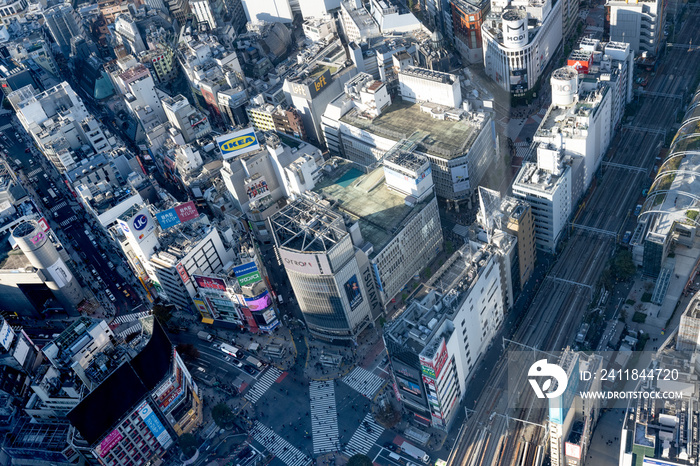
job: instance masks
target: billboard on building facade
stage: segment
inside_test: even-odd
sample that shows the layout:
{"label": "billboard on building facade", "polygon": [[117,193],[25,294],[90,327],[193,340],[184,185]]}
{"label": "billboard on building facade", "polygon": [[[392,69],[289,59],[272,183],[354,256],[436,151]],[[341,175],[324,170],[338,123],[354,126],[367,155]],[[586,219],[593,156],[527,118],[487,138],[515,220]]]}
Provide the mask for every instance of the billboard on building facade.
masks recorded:
{"label": "billboard on building facade", "polygon": [[353,275],[344,285],[345,292],[350,306],[351,310],[354,310],[362,303],[363,299],[362,292],[356,275]]}
{"label": "billboard on building facade", "polygon": [[226,291],[227,287],[225,281],[219,278],[196,275],[192,275],[195,281],[200,288],[212,289],[222,291]]}
{"label": "billboard on building facade", "polygon": [[173,208],[157,213],[156,218],[161,229],[165,230],[182,223],[198,218],[199,214],[193,201],[189,201]]}
{"label": "billboard on building facade", "polygon": [[242,286],[249,285],[257,282],[262,279],[255,262],[253,261],[237,266],[233,267],[233,271],[237,279],[238,283]]}
{"label": "billboard on building facade", "polygon": [[257,150],[261,147],[253,128],[248,128],[217,137],[216,142],[224,159],[226,160],[232,158]]}
{"label": "billboard on building facade", "polygon": [[190,278],[185,268],[180,261],[176,266],[176,269],[182,280],[185,285],[189,282]]}
{"label": "billboard on building facade", "polygon": [[452,180],[453,188],[455,192],[466,190],[470,188],[470,184],[467,164],[465,164],[453,167],[450,168]]}
{"label": "billboard on building facade", "polygon": [[0,344],[5,350],[9,350],[9,348],[13,341],[15,337],[15,333],[6,320],[2,318],[2,325],[0,329]]}
{"label": "billboard on building facade", "polygon": [[271,306],[272,302],[271,298],[267,290],[255,297],[244,297],[245,305],[247,307],[252,311],[261,311]]}
{"label": "billboard on building facade", "polygon": [[106,436],[100,443],[97,449],[99,456],[102,457],[106,456],[108,452],[115,447],[123,438],[122,434],[115,428],[111,433]]}
{"label": "billboard on building facade", "polygon": [[264,176],[260,176],[248,182],[245,186],[247,196],[249,200],[253,200],[265,197],[270,195],[270,193],[266,180]]}
{"label": "billboard on building facade", "polygon": [[41,217],[37,222],[42,229],[45,233],[49,231],[50,229],[50,227],[45,217]]}
{"label": "billboard on building facade", "polygon": [[173,442],[172,438],[150,406],[147,402],[144,402],[138,407],[137,412],[148,428],[163,448],[167,449]]}
{"label": "billboard on building facade", "polygon": [[421,396],[422,392],[420,386],[414,382],[408,380],[398,376],[396,378],[399,388],[402,390],[415,396]]}
{"label": "billboard on building facade", "polygon": [[307,274],[314,275],[331,274],[332,272],[327,257],[323,254],[300,253],[291,251],[284,249],[280,249],[279,252],[285,269]]}
{"label": "billboard on building facade", "polygon": [[127,221],[119,219],[117,221],[120,226],[125,233],[132,236],[137,242],[139,244],[149,235],[155,230],[155,221],[152,219],[147,207],[145,207],[140,210],[132,217]]}
{"label": "billboard on building facade", "polygon": [[332,82],[332,77],[330,69],[327,69],[324,73],[309,84],[289,82],[289,91],[293,96],[301,97],[310,101]]}

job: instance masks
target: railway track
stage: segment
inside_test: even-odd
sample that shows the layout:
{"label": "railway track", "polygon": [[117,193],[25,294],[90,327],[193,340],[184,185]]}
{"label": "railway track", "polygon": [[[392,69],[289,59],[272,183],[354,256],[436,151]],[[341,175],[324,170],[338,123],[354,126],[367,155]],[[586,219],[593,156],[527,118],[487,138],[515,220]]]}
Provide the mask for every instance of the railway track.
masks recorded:
{"label": "railway track", "polygon": [[[543,411],[532,409],[532,395],[508,393],[508,386],[508,366],[503,358],[493,370],[475,406],[475,413],[470,416],[461,430],[447,461],[449,466],[520,466],[541,465],[548,449],[545,429],[503,416],[516,398],[522,407],[514,417],[523,416],[522,420],[539,424],[545,421]],[[595,285],[615,247],[615,241],[579,230],[574,230],[549,275],[583,285],[568,284],[561,281],[546,279],[541,285],[517,331],[513,337],[514,341],[546,351],[560,350],[570,341],[593,294],[587,286]],[[590,197],[577,223],[597,229],[616,231],[622,229],[643,188],[651,184],[652,179],[645,172],[608,167],[603,169],[597,188]],[[700,51],[690,52],[672,49],[649,86],[648,91],[664,94],[688,93],[687,86],[691,84],[700,65]],[[622,165],[651,168],[663,141],[662,133],[622,130],[608,161]],[[681,109],[678,99],[647,95],[631,126],[650,127],[667,130],[676,122],[676,114]],[[694,10],[684,25],[678,41],[699,41],[700,29],[693,27],[700,18],[700,11]],[[519,373],[522,378],[527,367],[524,363]]]}

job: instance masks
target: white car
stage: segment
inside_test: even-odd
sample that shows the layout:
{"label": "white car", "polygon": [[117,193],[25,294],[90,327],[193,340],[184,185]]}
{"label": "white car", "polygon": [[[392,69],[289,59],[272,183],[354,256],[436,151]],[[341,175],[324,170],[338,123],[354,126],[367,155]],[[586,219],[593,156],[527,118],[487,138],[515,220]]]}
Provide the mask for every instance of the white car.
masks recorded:
{"label": "white car", "polygon": [[227,356],[223,359],[225,359],[225,361],[229,362],[231,359],[229,356]]}

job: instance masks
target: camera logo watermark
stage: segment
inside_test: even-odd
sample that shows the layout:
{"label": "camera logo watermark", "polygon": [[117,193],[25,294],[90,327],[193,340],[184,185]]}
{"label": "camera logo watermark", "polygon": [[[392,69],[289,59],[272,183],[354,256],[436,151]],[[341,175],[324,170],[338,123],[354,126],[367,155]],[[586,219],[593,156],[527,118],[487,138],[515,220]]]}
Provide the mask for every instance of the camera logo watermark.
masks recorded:
{"label": "camera logo watermark", "polygon": [[[565,392],[567,385],[567,375],[563,368],[556,364],[547,363],[547,359],[541,359],[532,364],[528,371],[528,379],[530,384],[535,392],[536,396],[541,399],[548,398],[553,398],[561,396]],[[539,384],[541,379],[542,385]]]}

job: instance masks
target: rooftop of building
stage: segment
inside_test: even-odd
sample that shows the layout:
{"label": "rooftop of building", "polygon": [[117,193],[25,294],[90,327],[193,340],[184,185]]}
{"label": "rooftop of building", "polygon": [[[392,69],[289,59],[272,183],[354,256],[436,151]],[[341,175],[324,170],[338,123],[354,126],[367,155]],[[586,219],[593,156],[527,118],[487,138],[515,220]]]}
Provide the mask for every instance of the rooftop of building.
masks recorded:
{"label": "rooftop of building", "polygon": [[587,128],[588,130],[587,120],[595,115],[597,108],[603,101],[607,92],[609,91],[608,87],[604,86],[590,92],[583,92],[579,93],[579,97],[572,104],[564,106],[554,105],[550,106],[535,134],[535,137],[551,137],[560,133],[569,138],[578,138],[585,139],[588,137]]}
{"label": "rooftop of building", "polygon": [[[400,346],[407,346],[417,353],[434,354],[441,339],[434,337],[442,327],[444,319],[453,319],[455,314],[469,295],[480,274],[492,257],[495,246],[477,242],[469,242],[453,253],[424,286],[427,292],[422,295],[422,299],[414,299],[400,316],[393,322],[385,327],[385,335]],[[508,240],[510,245],[514,239],[511,236]]]}
{"label": "rooftop of building", "polygon": [[453,74],[412,66],[410,66],[403,69],[398,73],[401,75],[412,76],[439,83],[447,83],[451,84],[455,82],[459,82],[459,77]]}
{"label": "rooftop of building", "polygon": [[68,436],[70,428],[70,423],[66,421],[55,421],[43,423],[38,423],[29,418],[23,418],[15,428],[12,433],[8,434],[7,442],[4,446],[12,451],[12,456],[16,458],[16,453],[20,453],[24,452],[28,455],[36,454],[35,452],[39,450],[59,452],[65,450],[68,446]]}
{"label": "rooftop of building", "polygon": [[697,109],[691,104],[680,127],[675,136],[671,145],[668,156],[659,169],[645,201],[639,219],[649,221],[649,231],[659,235],[666,236],[673,228],[675,224],[698,225],[700,209],[700,201],[697,200],[700,195],[700,185],[697,174],[700,170],[700,136],[696,136],[700,129],[700,124],[695,119]]}
{"label": "rooftop of building", "polygon": [[[538,168],[537,164],[532,162],[528,162],[522,166],[513,183],[513,187],[520,186],[525,187],[531,190],[539,191],[543,193],[550,194],[556,190],[562,177],[561,175],[555,175],[548,171]],[[562,170],[562,174],[569,170],[568,165]]]}
{"label": "rooftop of building", "polygon": [[272,216],[270,220],[275,234],[277,246],[297,251],[310,252],[327,252],[348,235],[343,223],[342,215],[335,211],[328,202],[309,196],[301,196]]}
{"label": "rooftop of building", "polygon": [[151,258],[153,260],[159,260],[174,265],[200,243],[215,227],[211,225],[205,215],[198,218],[181,224],[160,232],[158,238],[160,246]]}
{"label": "rooftop of building", "polygon": [[396,233],[411,216],[420,211],[432,200],[432,196],[412,206],[407,204],[405,195],[389,189],[384,179],[384,170],[381,166],[365,175],[351,162],[335,157],[325,166],[330,168],[317,183],[313,191],[332,203],[337,210],[348,215],[351,221],[358,221],[363,239],[373,245],[375,254],[380,252],[394,237]]}
{"label": "rooftop of building", "polygon": [[458,116],[462,111],[427,103],[418,104],[404,101],[397,99],[378,116],[373,119],[361,114],[357,109],[353,109],[342,116],[340,120],[374,134],[398,141],[407,138],[418,129],[427,135],[418,146],[418,150],[433,155],[448,159],[460,157],[467,153],[480,131],[487,122],[483,115],[479,118],[476,114],[468,114],[469,118],[456,120],[435,118],[421,109],[432,110],[434,114],[442,111],[453,112]]}
{"label": "rooftop of building", "polygon": [[[633,404],[634,412],[629,412],[628,417],[627,429],[632,431],[632,444],[649,448],[644,456],[650,459],[656,459],[670,462],[680,465],[694,465],[700,452],[700,432],[697,428],[700,418],[698,411],[699,401],[696,381],[689,380],[684,382],[677,381],[673,384],[673,388],[679,391],[683,390],[686,395],[679,399],[668,399],[661,403],[651,398],[645,398],[641,397]],[[657,366],[671,371],[673,362],[668,358],[663,358],[664,365]],[[650,388],[642,388],[646,391],[657,391],[661,381],[649,383]],[[682,365],[676,365],[679,372],[685,372]]]}
{"label": "rooftop of building", "polygon": [[129,343],[122,346],[129,346],[128,352],[136,354],[109,373],[95,389],[84,397],[79,404],[67,414],[67,418],[89,444],[93,444],[102,437],[140,401],[164,379],[172,367],[172,345],[167,335],[153,315],[141,319],[142,333]]}

